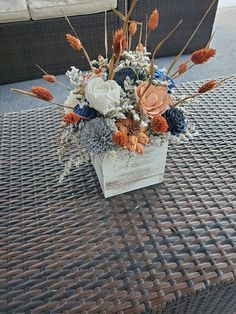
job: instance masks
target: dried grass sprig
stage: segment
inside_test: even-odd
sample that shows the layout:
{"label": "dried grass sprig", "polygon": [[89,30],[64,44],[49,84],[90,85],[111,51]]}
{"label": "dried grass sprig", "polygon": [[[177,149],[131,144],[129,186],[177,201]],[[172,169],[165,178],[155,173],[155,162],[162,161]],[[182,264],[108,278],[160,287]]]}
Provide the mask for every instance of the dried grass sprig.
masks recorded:
{"label": "dried grass sprig", "polygon": [[198,93],[204,93],[214,89],[218,86],[218,82],[215,80],[210,80],[210,81],[204,84],[198,89]]}
{"label": "dried grass sprig", "polygon": [[129,42],[128,49],[130,52],[132,45],[132,39],[135,34],[137,30],[137,23],[134,21],[132,21],[129,26]]}
{"label": "dried grass sprig", "polygon": [[178,101],[172,105],[172,107],[176,107],[179,103],[180,104],[189,99],[192,99],[204,93],[211,91],[216,88],[223,84],[223,83],[229,79],[234,77],[234,75],[231,75],[223,79],[218,82],[216,80],[212,80],[204,84],[199,88],[197,92]]}
{"label": "dried grass sprig", "polygon": [[74,28],[69,19],[64,12],[62,8],[58,3],[57,1],[57,4],[62,13],[72,30],[75,36],[78,40],[77,44],[79,44],[79,41],[81,45],[81,49],[82,49],[85,56],[87,60],[92,71],[93,71],[93,67],[91,63],[91,61],[87,52],[80,40]]}
{"label": "dried grass sprig", "polygon": [[[191,59],[189,57],[189,59],[184,62],[185,63],[180,64],[180,65],[176,71],[171,75],[171,78],[174,79],[178,78],[179,76],[183,74],[189,70],[194,66],[196,65],[194,64],[192,65],[187,67],[186,71],[184,72],[181,71],[181,66],[183,65],[184,67],[184,64],[188,64],[189,63]],[[210,44],[211,43],[213,38],[215,34],[218,29],[216,29],[211,36],[205,47],[205,48],[209,48]],[[182,70],[184,69],[182,66]]]}
{"label": "dried grass sprig", "polygon": [[119,58],[122,55],[126,48],[127,47],[126,36],[123,31],[123,29],[118,29],[115,33],[113,37],[113,53],[115,57],[115,58]]}
{"label": "dried grass sprig", "polygon": [[70,44],[73,49],[80,51],[82,49],[83,52],[87,60],[92,71],[93,71],[93,67],[92,66],[91,61],[88,54],[86,50],[79,39],[79,38],[74,36],[70,34],[66,34],[66,38],[67,40]]}
{"label": "dried grass sprig", "polygon": [[33,94],[34,94],[39,98],[43,100],[49,101],[49,102],[53,99],[53,95],[51,93],[47,88],[40,86],[33,86],[31,90]]}
{"label": "dried grass sprig", "polygon": [[35,66],[39,68],[45,75],[42,76],[42,80],[43,79],[48,82],[53,83],[55,82],[56,83],[64,87],[66,90],[71,91],[71,89],[69,88],[61,82],[59,81],[58,80],[55,76],[48,73],[38,65],[36,63]]}
{"label": "dried grass sprig", "polygon": [[66,106],[62,104],[58,103],[55,102],[51,100],[47,100],[39,97],[39,95],[37,95],[34,93],[33,93],[26,91],[14,88],[11,88],[11,90],[25,95],[36,98],[41,100],[46,101],[52,104],[56,105],[60,107],[66,108],[73,109],[72,107]]}
{"label": "dried grass sprig", "polygon": [[213,0],[213,1],[209,7],[199,23],[194,31],[185,45],[178,55],[175,58],[169,67],[167,71],[167,75],[168,75],[174,66],[178,61],[191,41],[192,39],[195,35],[203,22],[211,9],[216,2],[216,0]]}
{"label": "dried grass sprig", "polygon": [[77,38],[74,36],[70,34],[66,34],[66,38],[72,48],[76,50],[80,51],[82,47],[81,41]]}
{"label": "dried grass sprig", "polygon": [[192,53],[191,58],[191,60],[194,64],[199,65],[197,64],[202,64],[206,62],[211,58],[215,56],[216,50],[212,48],[205,48],[198,50]]}
{"label": "dried grass sprig", "polygon": [[[137,3],[137,0],[133,0],[128,13],[123,24],[122,31],[122,37],[123,35],[122,41],[125,36],[125,41],[126,39],[126,34],[128,26],[129,19]],[[114,57],[116,57],[114,51],[114,46],[113,49],[113,54],[112,56],[113,60],[112,67],[110,71],[109,78],[110,79],[112,80],[114,77],[115,73],[114,71],[115,69],[118,65],[120,60],[121,54],[118,56],[116,61],[114,64]],[[114,44],[114,41],[113,42]]]}
{"label": "dried grass sprig", "polygon": [[159,12],[156,8],[155,11],[154,9],[151,15],[150,15],[148,23],[148,27],[149,31],[153,31],[154,30],[158,27],[159,21]]}
{"label": "dried grass sprig", "polygon": [[53,75],[46,74],[42,76],[42,79],[50,83],[55,83],[56,81],[56,77]]}
{"label": "dried grass sprig", "polygon": [[159,24],[159,11],[156,9],[154,9],[148,20],[146,15],[146,32],[145,41],[145,45],[147,48],[147,44],[148,38],[151,32],[152,31],[156,29],[157,29],[157,28]]}

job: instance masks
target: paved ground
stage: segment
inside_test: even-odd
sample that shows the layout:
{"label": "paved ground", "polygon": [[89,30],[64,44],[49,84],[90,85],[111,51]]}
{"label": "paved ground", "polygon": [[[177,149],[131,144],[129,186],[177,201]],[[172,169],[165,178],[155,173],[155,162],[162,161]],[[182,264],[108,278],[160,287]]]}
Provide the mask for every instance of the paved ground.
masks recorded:
{"label": "paved ground", "polygon": [[[190,81],[211,78],[215,78],[232,74],[236,74],[236,41],[234,40],[236,28],[236,0],[220,0],[215,22],[214,29],[218,28],[211,46],[217,49],[217,56],[208,63],[202,66],[196,67],[191,70],[178,81]],[[40,101],[21,95],[12,93],[9,88],[14,87],[27,90],[30,90],[31,86],[40,84],[40,80],[32,80],[34,81],[29,81],[4,85],[0,86],[0,112],[10,112],[24,110],[47,105],[47,103]],[[66,97],[67,92],[60,88],[60,86],[54,85],[49,86],[55,97],[55,101],[63,102]],[[160,68],[169,64],[173,59],[173,57],[158,58],[156,61]],[[63,75],[58,77],[62,81],[68,84],[67,78]],[[184,55],[181,60],[185,60],[188,56]]]}

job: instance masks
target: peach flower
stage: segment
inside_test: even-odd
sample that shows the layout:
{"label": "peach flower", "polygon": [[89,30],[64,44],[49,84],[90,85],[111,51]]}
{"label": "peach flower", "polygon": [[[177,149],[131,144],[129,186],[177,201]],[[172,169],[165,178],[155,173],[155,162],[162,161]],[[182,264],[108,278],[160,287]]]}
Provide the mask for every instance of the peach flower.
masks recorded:
{"label": "peach flower", "polygon": [[167,87],[163,86],[158,86],[150,85],[149,87],[143,96],[142,95],[147,87],[148,86],[148,82],[142,82],[138,85],[140,86],[135,87],[135,93],[137,104],[139,101],[141,97],[140,106],[141,110],[142,108],[143,113],[147,115],[152,119],[155,115],[162,114],[168,109],[170,105],[173,101],[172,97],[167,93],[168,89]]}

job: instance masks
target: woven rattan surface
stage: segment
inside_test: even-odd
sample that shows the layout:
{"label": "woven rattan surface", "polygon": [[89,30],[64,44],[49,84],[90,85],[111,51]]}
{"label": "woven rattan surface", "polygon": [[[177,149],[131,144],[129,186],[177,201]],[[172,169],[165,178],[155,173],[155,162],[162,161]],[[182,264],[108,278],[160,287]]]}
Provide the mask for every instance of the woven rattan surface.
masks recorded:
{"label": "woven rattan surface", "polygon": [[[0,313],[130,313],[149,312],[201,314],[206,313],[236,314],[236,272],[235,157],[236,146],[235,129],[236,92],[235,79],[231,79],[216,91],[200,98],[200,103],[189,106],[189,120],[195,122],[200,132],[200,136],[186,144],[176,146],[170,145],[169,149],[164,183],[145,188],[105,200],[92,165],[85,165],[75,171],[60,185],[57,180],[62,167],[57,160],[57,148],[60,129],[60,114],[54,107],[3,115],[0,122],[1,134],[0,239],[1,245],[0,268]],[[193,82],[179,86],[181,93],[194,91],[202,82]]]}

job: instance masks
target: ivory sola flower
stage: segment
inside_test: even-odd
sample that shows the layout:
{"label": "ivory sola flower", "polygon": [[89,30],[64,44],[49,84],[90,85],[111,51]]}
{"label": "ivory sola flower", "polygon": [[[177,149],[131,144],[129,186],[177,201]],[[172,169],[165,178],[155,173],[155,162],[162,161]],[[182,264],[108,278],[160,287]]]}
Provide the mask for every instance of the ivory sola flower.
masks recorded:
{"label": "ivory sola flower", "polygon": [[149,18],[148,25],[148,27],[150,31],[154,30],[158,27],[159,21],[159,12],[156,8],[152,13]]}
{"label": "ivory sola flower", "polygon": [[33,94],[34,94],[39,98],[43,100],[50,101],[54,98],[53,97],[50,91],[46,88],[39,86],[33,86],[31,90]]}
{"label": "ivory sola flower", "polygon": [[124,34],[122,29],[118,29],[115,33],[113,39],[113,51],[116,58],[117,58],[121,55],[122,55],[125,50],[127,46],[126,38],[125,34]]}
{"label": "ivory sola flower", "polygon": [[211,58],[215,56],[216,52],[216,50],[212,48],[203,48],[205,49],[198,50],[192,53],[191,60],[194,64],[202,64],[206,62]]}
{"label": "ivory sola flower", "polygon": [[215,89],[218,85],[217,81],[215,80],[210,80],[210,81],[204,84],[198,89],[198,93],[204,93],[211,90]]}
{"label": "ivory sola flower", "polygon": [[67,34],[66,37],[67,41],[70,43],[71,47],[75,49],[76,50],[81,50],[82,46],[82,45],[79,39],[74,36],[70,34]]}

